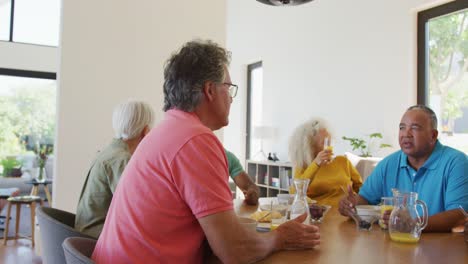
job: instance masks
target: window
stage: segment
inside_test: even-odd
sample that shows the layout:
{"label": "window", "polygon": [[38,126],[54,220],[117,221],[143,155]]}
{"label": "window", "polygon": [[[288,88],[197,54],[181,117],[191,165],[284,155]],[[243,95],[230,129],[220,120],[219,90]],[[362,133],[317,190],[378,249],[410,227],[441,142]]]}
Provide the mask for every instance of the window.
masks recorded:
{"label": "window", "polygon": [[10,1],[4,1],[0,0],[0,40],[8,41],[10,38],[10,23],[11,5]]}
{"label": "window", "polygon": [[253,159],[254,157],[262,148],[261,143],[262,145],[261,139],[254,137],[254,128],[260,126],[262,122],[263,96],[263,71],[262,62],[258,62],[253,64],[248,65],[248,74],[247,79],[248,83],[247,88],[247,106],[246,129],[246,159]]}
{"label": "window", "polygon": [[448,145],[468,153],[468,1],[455,1],[418,13],[418,103],[427,105],[435,111],[439,120],[439,139],[443,144]]}
{"label": "window", "polygon": [[60,16],[61,0],[0,0],[0,40],[15,42],[54,46],[58,46],[59,40]]}
{"label": "window", "polygon": [[0,69],[0,128],[0,157],[16,156],[26,154],[36,148],[37,144],[44,145],[53,146],[55,136],[56,94],[56,73],[51,73],[5,69]]}

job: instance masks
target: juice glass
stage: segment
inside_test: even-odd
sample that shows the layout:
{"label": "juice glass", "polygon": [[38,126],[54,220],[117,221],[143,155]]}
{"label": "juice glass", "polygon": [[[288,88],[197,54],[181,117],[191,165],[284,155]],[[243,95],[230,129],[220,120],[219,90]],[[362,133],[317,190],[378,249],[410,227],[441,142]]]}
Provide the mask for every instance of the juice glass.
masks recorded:
{"label": "juice glass", "polygon": [[271,212],[271,222],[270,229],[271,231],[275,230],[278,226],[285,222],[286,222],[287,210],[288,209],[287,204],[285,205],[281,205],[281,204],[274,207],[273,208]]}
{"label": "juice glass", "polygon": [[393,210],[394,204],[394,197],[382,197],[381,199],[381,203],[380,210],[381,208],[381,213],[379,221],[379,227],[380,225],[381,229],[386,230],[388,229],[388,226],[384,223],[383,218],[384,215],[386,211],[390,211]]}
{"label": "juice glass", "polygon": [[324,149],[327,150],[331,150],[329,151],[333,152],[333,146],[331,144],[331,139],[330,137],[326,137],[325,139],[324,137]]}

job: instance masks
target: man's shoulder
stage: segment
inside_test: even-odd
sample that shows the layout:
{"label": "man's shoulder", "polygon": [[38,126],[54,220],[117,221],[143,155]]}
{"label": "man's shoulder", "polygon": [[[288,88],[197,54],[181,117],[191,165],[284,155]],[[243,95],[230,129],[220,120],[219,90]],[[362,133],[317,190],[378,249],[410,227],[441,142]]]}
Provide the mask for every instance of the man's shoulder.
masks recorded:
{"label": "man's shoulder", "polygon": [[451,147],[450,146],[442,145],[441,143],[441,148],[444,154],[443,156],[447,155],[454,158],[458,158],[467,160],[468,158],[466,154],[459,150]]}

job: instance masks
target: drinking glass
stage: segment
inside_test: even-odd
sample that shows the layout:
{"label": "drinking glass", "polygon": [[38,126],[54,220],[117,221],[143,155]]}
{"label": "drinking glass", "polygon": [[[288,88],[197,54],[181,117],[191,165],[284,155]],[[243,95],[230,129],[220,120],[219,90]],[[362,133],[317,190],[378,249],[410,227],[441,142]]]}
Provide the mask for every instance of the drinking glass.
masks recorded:
{"label": "drinking glass", "polygon": [[330,137],[326,137],[325,139],[324,137],[324,150],[331,150],[329,151],[333,152],[333,146],[331,144],[331,139]]}
{"label": "drinking glass", "polygon": [[334,158],[333,151],[333,147],[331,143],[331,139],[330,137],[326,137],[325,139],[324,137],[324,150],[329,150],[331,153],[330,157],[330,161],[332,161]]}
{"label": "drinking glass", "polygon": [[[289,203],[291,194],[278,194],[277,196],[278,204],[287,206],[288,208],[290,204],[290,203]],[[292,204],[293,199],[292,201],[291,199],[291,204]]]}
{"label": "drinking glass", "polygon": [[286,222],[287,210],[287,203],[286,205],[278,204],[280,205],[273,206],[271,213],[271,223],[270,230],[275,230],[277,227],[285,222]]}
{"label": "drinking glass", "polygon": [[381,204],[380,208],[381,212],[379,222],[381,229],[386,230],[388,229],[388,226],[384,223],[383,218],[384,215],[386,211],[391,210],[389,211],[393,210],[394,204],[394,197],[382,197],[381,200]]}

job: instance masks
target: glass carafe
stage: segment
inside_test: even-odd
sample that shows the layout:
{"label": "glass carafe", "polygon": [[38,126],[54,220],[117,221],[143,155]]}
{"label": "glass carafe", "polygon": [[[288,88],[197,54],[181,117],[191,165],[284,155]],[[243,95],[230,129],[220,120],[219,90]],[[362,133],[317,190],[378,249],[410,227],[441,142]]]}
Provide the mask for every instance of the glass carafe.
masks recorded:
{"label": "glass carafe", "polygon": [[[417,200],[418,194],[414,192],[405,193],[399,192],[395,194],[395,206],[390,216],[388,226],[390,237],[393,241],[408,243],[417,243],[420,238],[422,230],[426,227],[428,220],[428,213],[426,204],[422,200]],[[422,216],[418,213],[417,206],[420,206],[422,211]]]}
{"label": "glass carafe", "polygon": [[303,222],[305,223],[309,223],[310,219],[309,210],[308,204],[306,196],[309,183],[310,179],[294,179],[294,184],[296,192],[294,200],[291,206],[291,212],[290,219],[294,219],[304,213],[307,213],[307,219]]}

